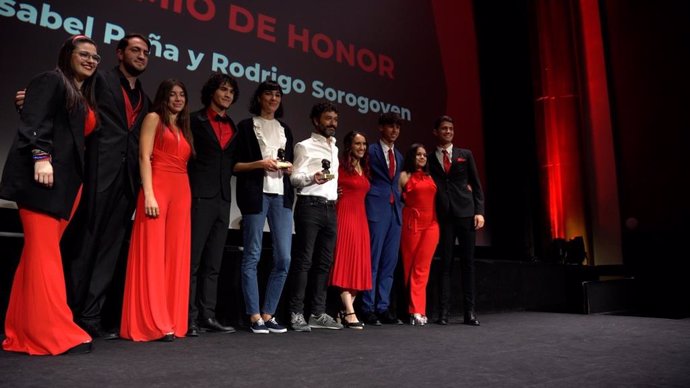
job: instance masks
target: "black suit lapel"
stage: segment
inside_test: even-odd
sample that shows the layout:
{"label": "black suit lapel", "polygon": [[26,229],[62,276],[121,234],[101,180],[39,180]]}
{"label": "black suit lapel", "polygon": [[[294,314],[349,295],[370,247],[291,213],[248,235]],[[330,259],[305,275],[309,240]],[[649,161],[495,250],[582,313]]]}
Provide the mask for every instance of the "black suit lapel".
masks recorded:
{"label": "black suit lapel", "polygon": [[219,148],[220,148],[220,142],[212,126],[210,121],[207,116],[205,112],[201,114],[200,120],[206,136],[209,136],[212,140],[213,144],[217,145],[215,146]]}
{"label": "black suit lapel", "polygon": [[436,154],[436,151],[434,151],[433,154],[429,154],[428,160],[430,171],[436,172],[439,173],[442,171],[442,167],[440,163]]}
{"label": "black suit lapel", "polygon": [[106,78],[108,85],[108,89],[112,91],[115,104],[116,108],[117,107],[119,123],[118,123],[121,128],[128,128],[127,118],[125,104],[122,87],[120,82],[119,73],[118,69],[114,69],[108,73]]}
{"label": "black suit lapel", "polygon": [[231,145],[236,137],[238,131],[233,120],[231,118],[230,121],[230,125],[232,129],[232,134],[230,139],[225,146],[224,149],[225,150]]}

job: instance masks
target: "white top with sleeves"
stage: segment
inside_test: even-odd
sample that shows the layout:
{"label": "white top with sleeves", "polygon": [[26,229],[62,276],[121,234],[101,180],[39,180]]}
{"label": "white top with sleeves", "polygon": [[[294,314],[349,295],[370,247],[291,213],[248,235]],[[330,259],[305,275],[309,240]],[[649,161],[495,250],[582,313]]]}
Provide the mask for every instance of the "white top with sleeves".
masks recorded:
{"label": "white top with sleeves", "polygon": [[[338,154],[338,149],[336,145],[336,139],[332,137],[327,138],[320,134],[312,132],[311,137],[300,142],[295,145],[294,154],[293,172],[291,176],[291,183],[297,190],[297,195],[306,195],[323,197],[328,200],[337,200],[338,195],[337,190],[337,177],[339,165]],[[316,184],[313,178],[316,173],[322,170],[322,160],[326,159],[330,161],[330,173],[334,175],[334,178],[323,184]]]}
{"label": "white top with sleeves", "polygon": [[[269,120],[258,116],[253,117],[254,131],[259,144],[263,159],[269,158],[273,159],[277,159],[278,149],[285,148],[287,140],[284,129],[278,120],[274,119]],[[264,176],[263,193],[284,195],[283,174],[283,170],[277,171],[266,171]]]}

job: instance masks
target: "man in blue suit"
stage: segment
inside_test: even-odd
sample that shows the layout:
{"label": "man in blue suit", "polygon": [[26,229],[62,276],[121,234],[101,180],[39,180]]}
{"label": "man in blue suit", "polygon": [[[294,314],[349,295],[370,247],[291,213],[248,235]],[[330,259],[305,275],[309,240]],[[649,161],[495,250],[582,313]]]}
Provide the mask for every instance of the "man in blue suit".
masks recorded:
{"label": "man in blue suit", "polygon": [[401,194],[398,186],[398,182],[403,162],[403,156],[394,145],[399,135],[402,120],[397,113],[384,113],[379,117],[378,124],[380,135],[379,141],[371,144],[368,151],[369,155],[371,178],[371,186],[365,200],[366,209],[369,226],[371,242],[372,274],[372,289],[363,294],[362,303],[362,312],[366,323],[378,326],[382,323],[403,324],[390,309],[390,295],[392,288],[395,268],[397,264],[401,232]]}

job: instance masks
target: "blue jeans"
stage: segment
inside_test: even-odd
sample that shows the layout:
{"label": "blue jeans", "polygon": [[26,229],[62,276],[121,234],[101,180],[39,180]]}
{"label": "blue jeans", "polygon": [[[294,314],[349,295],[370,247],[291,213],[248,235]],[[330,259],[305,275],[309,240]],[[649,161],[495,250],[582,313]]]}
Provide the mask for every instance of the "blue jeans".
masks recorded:
{"label": "blue jeans", "polygon": [[[274,315],[279,302],[290,265],[293,222],[292,210],[283,206],[283,196],[277,195],[263,194],[263,204],[261,213],[243,215],[242,227],[243,231],[243,242],[244,248],[241,268],[242,276],[242,287],[247,314],[252,315],[262,313]],[[257,266],[261,257],[263,230],[267,218],[271,234],[273,250],[273,266],[266,287],[263,308],[259,311],[259,295],[257,275]]]}

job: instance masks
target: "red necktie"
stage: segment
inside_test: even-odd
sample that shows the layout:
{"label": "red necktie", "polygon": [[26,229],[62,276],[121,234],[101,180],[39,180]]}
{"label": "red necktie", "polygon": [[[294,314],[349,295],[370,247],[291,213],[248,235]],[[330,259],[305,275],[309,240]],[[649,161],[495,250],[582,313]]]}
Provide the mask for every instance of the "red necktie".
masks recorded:
{"label": "red necktie", "polygon": [[448,151],[444,149],[442,152],[443,154],[443,161],[444,169],[447,175],[449,173],[451,165],[451,160],[450,162]]}
{"label": "red necktie", "polygon": [[[388,151],[389,171],[389,176],[391,180],[394,178],[395,174],[395,160],[394,153],[391,147]],[[392,192],[389,199],[390,203],[394,203],[394,196]]]}

